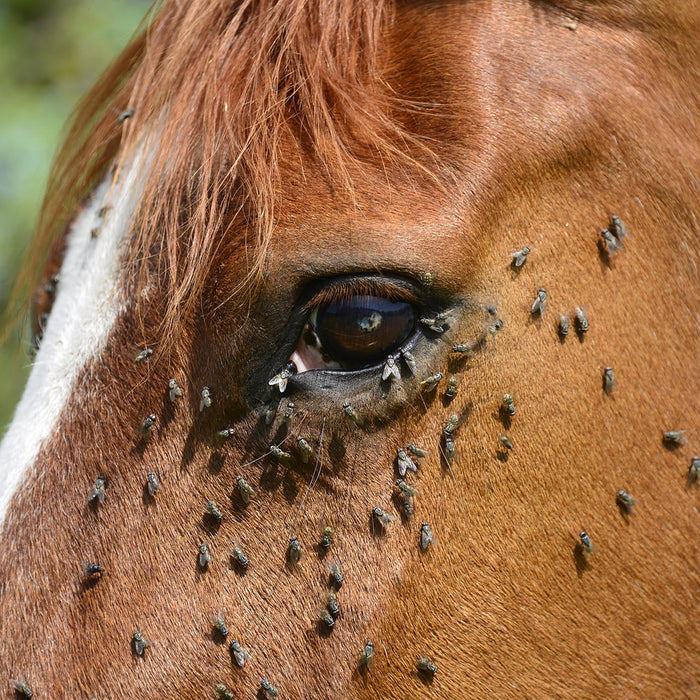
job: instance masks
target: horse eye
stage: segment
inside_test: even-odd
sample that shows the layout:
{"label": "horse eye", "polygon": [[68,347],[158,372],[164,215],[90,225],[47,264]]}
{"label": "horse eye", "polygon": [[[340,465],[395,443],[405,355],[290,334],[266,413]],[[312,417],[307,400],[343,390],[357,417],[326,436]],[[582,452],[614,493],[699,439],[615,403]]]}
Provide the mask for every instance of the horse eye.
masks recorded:
{"label": "horse eye", "polygon": [[312,369],[360,369],[383,359],[397,349],[411,334],[415,325],[415,313],[412,304],[401,301],[393,301],[383,297],[370,295],[354,295],[317,306],[312,312],[291,358],[300,372]]}

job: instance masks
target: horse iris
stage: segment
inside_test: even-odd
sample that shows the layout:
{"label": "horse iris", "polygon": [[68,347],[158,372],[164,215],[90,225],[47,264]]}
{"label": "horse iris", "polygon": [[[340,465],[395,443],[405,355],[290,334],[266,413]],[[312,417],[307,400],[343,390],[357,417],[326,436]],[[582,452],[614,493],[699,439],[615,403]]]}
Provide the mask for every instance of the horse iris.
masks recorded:
{"label": "horse iris", "polygon": [[342,299],[319,307],[316,315],[315,330],[325,352],[338,362],[350,367],[358,368],[382,359],[400,346],[412,332],[415,322],[415,314],[411,304],[375,296],[359,295]]}

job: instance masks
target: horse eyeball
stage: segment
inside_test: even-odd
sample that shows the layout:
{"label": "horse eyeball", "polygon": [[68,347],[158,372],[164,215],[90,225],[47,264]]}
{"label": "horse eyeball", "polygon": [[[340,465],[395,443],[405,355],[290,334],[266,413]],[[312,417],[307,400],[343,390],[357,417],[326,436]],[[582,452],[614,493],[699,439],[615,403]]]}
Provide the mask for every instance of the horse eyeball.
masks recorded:
{"label": "horse eyeball", "polygon": [[413,306],[408,302],[390,300],[379,296],[355,295],[316,307],[310,316],[292,359],[300,366],[300,370],[325,368],[360,369],[379,361],[398,349],[414,330],[416,320]]}

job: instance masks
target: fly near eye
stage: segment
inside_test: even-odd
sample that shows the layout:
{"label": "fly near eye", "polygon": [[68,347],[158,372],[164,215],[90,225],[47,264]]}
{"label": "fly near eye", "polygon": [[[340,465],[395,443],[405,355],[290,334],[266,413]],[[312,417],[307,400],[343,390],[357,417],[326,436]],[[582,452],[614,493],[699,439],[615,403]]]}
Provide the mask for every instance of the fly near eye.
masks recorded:
{"label": "fly near eye", "polygon": [[377,296],[363,295],[355,295],[317,307],[312,323],[314,330],[323,350],[331,358],[347,368],[359,368],[385,358],[390,353],[395,350],[409,337],[415,326],[415,315],[413,307],[410,303],[391,300]]}

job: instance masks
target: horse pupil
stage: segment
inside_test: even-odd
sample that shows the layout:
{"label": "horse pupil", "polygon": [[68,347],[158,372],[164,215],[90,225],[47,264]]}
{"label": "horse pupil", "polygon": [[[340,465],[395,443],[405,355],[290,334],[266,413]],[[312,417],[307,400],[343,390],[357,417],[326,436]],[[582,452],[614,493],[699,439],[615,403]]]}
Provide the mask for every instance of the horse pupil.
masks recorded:
{"label": "horse pupil", "polygon": [[374,296],[353,296],[320,307],[317,314],[315,329],[324,349],[333,359],[350,367],[359,368],[384,358],[403,343],[413,330],[415,319],[413,307],[408,303]]}

